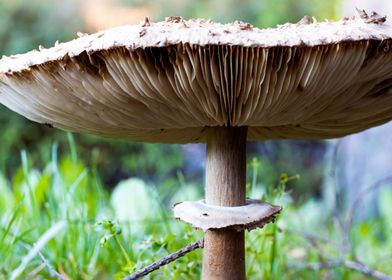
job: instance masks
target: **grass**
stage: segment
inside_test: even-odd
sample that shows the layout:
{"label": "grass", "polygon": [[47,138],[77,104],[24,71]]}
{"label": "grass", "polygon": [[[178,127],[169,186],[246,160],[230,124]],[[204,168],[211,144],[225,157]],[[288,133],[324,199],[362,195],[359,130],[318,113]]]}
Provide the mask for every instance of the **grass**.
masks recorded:
{"label": "grass", "polygon": [[[21,151],[21,166],[10,180],[0,174],[0,279],[90,279],[119,279],[171,252],[175,251],[201,238],[201,233],[180,222],[172,220],[167,195],[154,187],[139,179],[134,178],[121,182],[111,194],[104,188],[94,167],[88,166],[78,157],[73,139],[70,135],[70,153],[59,156],[57,146],[53,144],[51,159],[41,171],[33,167],[26,151]],[[276,186],[264,186],[256,179],[261,167],[257,159],[252,159],[249,164],[250,182],[247,186],[248,196],[265,200],[285,207],[277,223],[268,225],[263,229],[246,233],[247,274],[249,279],[367,279],[366,275],[340,265],[330,269],[314,269],[308,264],[323,263],[339,260],[348,260],[364,263],[373,269],[392,274],[392,219],[392,193],[385,188],[380,208],[381,212],[379,218],[353,224],[346,233],[336,220],[344,220],[344,213],[338,217],[328,210],[323,201],[310,200],[296,206],[285,188],[287,181],[299,178],[285,174],[276,180]],[[146,279],[195,279],[200,277],[202,250],[197,250],[146,277]],[[169,194],[176,199],[201,199],[200,186],[185,182],[184,177],[178,176],[180,188]]]}

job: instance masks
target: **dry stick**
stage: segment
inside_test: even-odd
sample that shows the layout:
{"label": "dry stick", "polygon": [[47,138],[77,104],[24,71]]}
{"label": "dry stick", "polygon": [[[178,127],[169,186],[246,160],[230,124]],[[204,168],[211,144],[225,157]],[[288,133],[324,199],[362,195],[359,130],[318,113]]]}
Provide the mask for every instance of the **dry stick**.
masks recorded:
{"label": "dry stick", "polygon": [[283,228],[284,231],[301,236],[301,237],[309,242],[313,248],[314,248],[319,251],[317,252],[320,257],[325,258],[331,259],[331,255],[326,252],[322,248],[319,244],[327,244],[333,247],[334,248],[339,250],[339,245],[333,242],[329,239],[325,237],[322,237],[308,233],[296,230],[291,229]]}
{"label": "dry stick", "polygon": [[[348,260],[336,260],[338,261],[321,262],[317,263],[313,263],[301,265],[302,268],[311,269],[313,270],[328,269],[334,268],[339,266],[343,266],[347,268],[351,269],[380,280],[392,280],[392,276],[389,276],[381,272],[374,270],[362,263]],[[336,246],[330,240],[325,238],[321,238],[317,236],[306,233],[288,229],[286,231],[301,235],[303,238],[307,239],[311,242],[315,241],[327,243],[333,246]],[[334,247],[337,249],[339,247]]]}
{"label": "dry stick", "polygon": [[160,268],[161,267],[166,265],[174,261],[188,253],[193,251],[199,248],[203,248],[204,243],[203,238],[199,240],[190,244],[183,248],[167,256],[166,256],[159,260],[127,277],[123,278],[123,280],[133,280],[138,279]]}
{"label": "dry stick", "polygon": [[365,265],[361,263],[352,261],[345,260],[341,260],[339,261],[323,262],[317,263],[313,263],[304,265],[303,267],[307,269],[316,270],[325,269],[329,269],[341,266],[357,271],[363,274],[374,278],[380,280],[392,280],[392,277],[387,275],[383,273],[372,269]]}
{"label": "dry stick", "polygon": [[345,253],[347,253],[347,249],[352,250],[351,246],[350,237],[350,231],[352,224],[353,217],[358,206],[362,201],[366,195],[383,187],[392,182],[392,176],[388,176],[381,179],[376,182],[369,187],[368,187],[364,189],[356,195],[352,204],[349,209],[343,225],[343,248],[346,248]]}
{"label": "dry stick", "polygon": [[349,210],[347,215],[345,228],[346,234],[348,234],[352,221],[355,211],[360,203],[367,194],[377,190],[382,187],[387,185],[387,184],[392,182],[392,176],[388,176],[381,179],[376,182],[369,187],[366,188],[359,192],[355,198]]}
{"label": "dry stick", "polygon": [[54,268],[49,262],[43,255],[40,250],[39,252],[38,250],[38,254],[41,259],[43,263],[48,269],[51,273],[55,275],[55,277],[59,280],[65,280],[65,277],[55,270]]}
{"label": "dry stick", "polygon": [[67,222],[63,220],[58,222],[46,231],[37,241],[31,248],[31,250],[29,250],[28,254],[23,257],[21,263],[16,269],[12,271],[10,279],[13,280],[19,277],[23,272],[32,259],[35,258],[39,251],[53,238],[67,226]]}
{"label": "dry stick", "polygon": [[[54,268],[44,256],[40,250],[39,249],[38,254],[41,259],[43,265],[47,267],[50,272],[59,280],[65,280],[65,278],[58,272],[54,269]],[[22,247],[29,251],[32,250],[33,247],[29,244],[26,242],[22,240],[19,240],[18,243],[20,243]],[[11,230],[10,233],[15,237],[18,235]]]}

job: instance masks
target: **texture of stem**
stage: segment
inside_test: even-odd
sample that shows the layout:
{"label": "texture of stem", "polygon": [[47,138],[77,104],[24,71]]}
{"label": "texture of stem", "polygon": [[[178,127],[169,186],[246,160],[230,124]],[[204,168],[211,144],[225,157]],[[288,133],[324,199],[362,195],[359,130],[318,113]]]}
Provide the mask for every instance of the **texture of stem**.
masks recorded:
{"label": "texture of stem", "polygon": [[[245,204],[246,156],[246,149],[247,127],[210,127],[207,132],[207,147],[205,200],[207,204],[222,206],[240,206]],[[205,235],[204,241],[203,264],[202,279],[207,280],[223,279],[221,280],[233,279],[240,280],[245,279],[245,263],[244,240],[244,232],[238,232],[233,229],[220,229],[218,230],[208,230]]]}

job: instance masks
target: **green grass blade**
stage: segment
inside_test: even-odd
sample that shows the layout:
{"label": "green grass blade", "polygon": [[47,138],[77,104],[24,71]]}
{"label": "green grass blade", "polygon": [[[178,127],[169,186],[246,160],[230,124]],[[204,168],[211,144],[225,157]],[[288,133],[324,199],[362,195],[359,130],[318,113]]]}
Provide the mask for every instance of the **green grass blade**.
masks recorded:
{"label": "green grass blade", "polygon": [[18,204],[7,226],[4,232],[3,233],[0,243],[1,244],[3,243],[10,230],[18,215],[19,214],[24,201],[24,196]]}

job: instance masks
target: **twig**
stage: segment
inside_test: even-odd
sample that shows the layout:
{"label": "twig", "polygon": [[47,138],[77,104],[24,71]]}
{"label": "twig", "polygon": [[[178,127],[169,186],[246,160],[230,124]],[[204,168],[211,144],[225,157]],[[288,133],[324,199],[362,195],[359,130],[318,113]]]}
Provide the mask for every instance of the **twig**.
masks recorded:
{"label": "twig", "polygon": [[[374,270],[370,268],[366,265],[362,263],[357,261],[345,260],[339,260],[335,261],[321,262],[315,263],[305,264],[300,267],[313,270],[327,269],[336,268],[334,267],[342,266],[359,272],[365,275],[370,276],[376,279],[383,280],[392,280],[392,276],[389,276],[381,272]],[[286,231],[291,233],[298,234],[312,243],[316,242],[317,243],[323,243],[328,244],[338,249],[340,249],[333,242],[326,238],[321,237],[303,232],[298,231],[289,229],[285,229]]]}
{"label": "twig", "polygon": [[374,278],[380,280],[392,280],[392,277],[385,274],[381,272],[374,270],[367,266],[361,263],[347,260],[342,260],[338,261],[322,262],[316,263],[312,263],[304,265],[303,264],[303,268],[307,269],[316,270],[325,269],[329,269],[341,266],[354,270],[363,274]]}
{"label": "twig", "polygon": [[123,278],[123,280],[133,280],[138,279],[160,268],[161,267],[166,265],[174,261],[188,253],[195,250],[199,248],[203,248],[204,244],[204,240],[202,239],[190,244],[174,253],[171,254],[166,256],[159,260],[127,277]]}
{"label": "twig", "polygon": [[11,274],[10,280],[13,280],[18,278],[23,272],[29,263],[49,241],[62,231],[67,225],[68,224],[64,221],[59,221],[46,231],[38,240],[32,247],[28,254],[23,257],[21,263]]}
{"label": "twig", "polygon": [[339,248],[339,244],[334,242],[326,237],[298,230],[294,229],[287,228],[285,227],[281,227],[281,230],[298,235],[303,238],[307,240],[312,243],[317,243],[326,244],[326,243],[330,245],[335,248]]}
{"label": "twig", "polygon": [[41,259],[43,263],[48,269],[51,273],[55,275],[55,277],[59,280],[65,280],[65,279],[61,274],[57,272],[54,268],[49,262],[43,255],[40,250],[39,252],[38,250],[38,254]]}
{"label": "twig", "polygon": [[392,176],[388,176],[381,179],[376,182],[369,187],[366,188],[359,192],[355,198],[348,212],[346,219],[345,231],[348,232],[351,225],[352,221],[355,211],[358,207],[359,204],[362,200],[367,194],[376,190],[392,182]]}
{"label": "twig", "polygon": [[[61,280],[65,280],[65,279],[61,274],[57,272],[49,262],[43,255],[39,249],[37,253],[38,254],[42,261],[43,268],[44,267],[46,267],[55,275],[57,279]],[[34,248],[31,245],[22,239],[19,239],[18,242],[23,248],[29,251],[30,251]],[[18,236],[14,231],[10,230],[9,233],[14,237],[18,237]],[[39,271],[41,270],[40,268]]]}
{"label": "twig", "polygon": [[302,265],[300,265],[300,268],[303,269],[315,270],[328,269],[334,268],[343,265],[343,261],[331,261],[327,262],[324,262],[310,263]]}
{"label": "twig", "polygon": [[383,187],[392,182],[392,176],[388,176],[381,179],[376,182],[368,187],[359,192],[354,199],[348,211],[343,228],[343,238],[344,248],[351,250],[352,250],[351,246],[350,237],[350,231],[352,224],[352,222],[355,212],[358,208],[358,206],[362,201],[366,195]]}
{"label": "twig", "polygon": [[336,243],[325,237],[323,237],[300,231],[292,229],[289,229],[285,228],[284,230],[289,233],[292,233],[298,235],[306,241],[308,241],[312,247],[316,249],[318,252],[316,253],[320,256],[319,257],[324,259],[327,258],[331,258],[331,255],[323,249],[321,245],[323,245],[327,244],[335,249],[339,250],[339,245]]}

